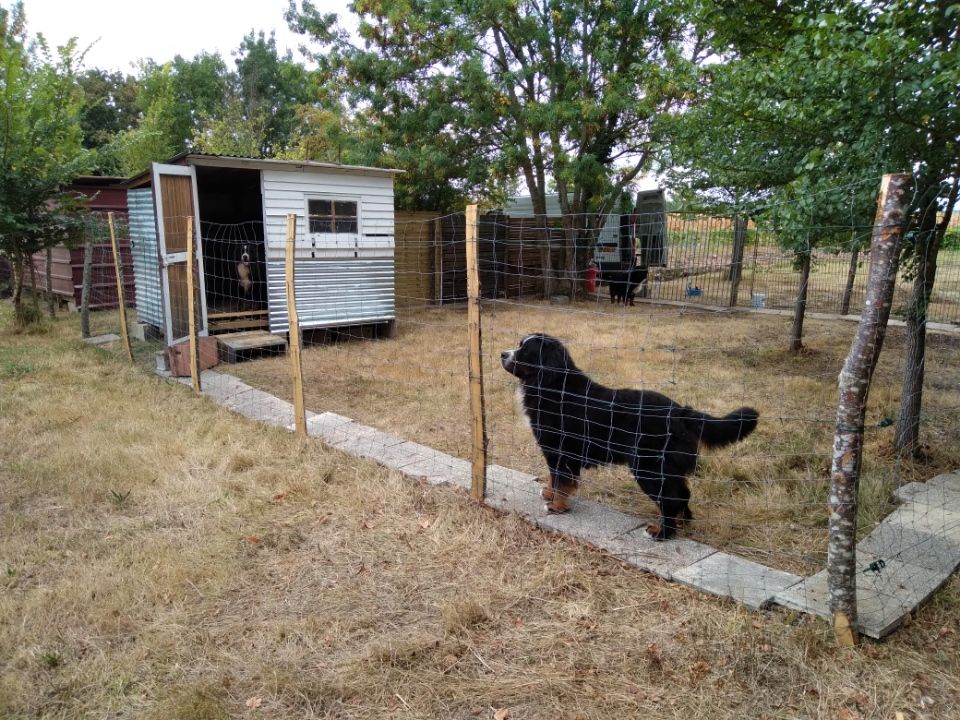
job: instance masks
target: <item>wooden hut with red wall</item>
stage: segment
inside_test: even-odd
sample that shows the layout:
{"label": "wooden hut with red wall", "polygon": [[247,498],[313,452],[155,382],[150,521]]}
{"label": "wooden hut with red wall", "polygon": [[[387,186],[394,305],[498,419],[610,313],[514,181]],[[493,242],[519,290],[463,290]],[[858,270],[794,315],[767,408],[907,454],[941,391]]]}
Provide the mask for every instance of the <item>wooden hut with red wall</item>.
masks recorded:
{"label": "wooden hut with red wall", "polygon": [[[70,307],[79,309],[81,303],[84,245],[87,236],[94,241],[94,246],[90,305],[91,309],[107,309],[117,307],[116,279],[107,223],[107,212],[114,212],[120,253],[124,269],[125,304],[133,305],[135,301],[135,289],[131,248],[126,230],[127,206],[127,191],[123,184],[125,178],[102,176],[80,176],[65,189],[84,197],[81,227],[70,246],[59,245],[52,248],[51,272],[53,293]],[[25,284],[28,288],[35,279],[37,290],[44,291],[46,287],[46,251],[33,255],[34,277],[25,276]]]}

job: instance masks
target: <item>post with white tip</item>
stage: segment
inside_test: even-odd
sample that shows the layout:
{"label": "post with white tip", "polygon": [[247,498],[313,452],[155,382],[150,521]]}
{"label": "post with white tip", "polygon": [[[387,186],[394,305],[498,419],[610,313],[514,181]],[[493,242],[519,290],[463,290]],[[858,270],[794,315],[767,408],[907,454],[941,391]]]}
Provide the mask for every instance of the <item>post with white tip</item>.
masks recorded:
{"label": "post with white tip", "polygon": [[486,436],[482,363],[480,284],[478,240],[478,208],[475,203],[466,207],[466,244],[469,350],[469,374],[472,448],[471,457],[472,470],[471,477],[471,495],[478,501],[484,500],[486,488],[486,462],[487,440]]}
{"label": "post with white tip", "polygon": [[302,437],[307,437],[302,362],[302,335],[296,303],[295,258],[296,214],[287,214],[287,224],[285,254],[285,281],[289,326],[289,337],[288,342],[293,384],[293,400],[295,433]]}

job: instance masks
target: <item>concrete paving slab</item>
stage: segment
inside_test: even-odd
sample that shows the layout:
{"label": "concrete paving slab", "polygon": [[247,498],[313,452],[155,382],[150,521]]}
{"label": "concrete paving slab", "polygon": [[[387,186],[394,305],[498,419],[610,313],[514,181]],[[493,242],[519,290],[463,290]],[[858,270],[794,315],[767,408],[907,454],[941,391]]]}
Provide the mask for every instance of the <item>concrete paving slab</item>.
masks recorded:
{"label": "concrete paving slab", "polygon": [[[877,640],[885,636],[901,625],[907,612],[912,611],[941,586],[948,576],[895,560],[889,560],[879,572],[860,572],[857,576],[858,629],[862,633]],[[827,571],[825,570],[774,596],[776,603],[830,620]]]}
{"label": "concrete paving slab", "polygon": [[913,530],[945,538],[960,545],[960,511],[955,511],[943,506],[932,506],[913,503],[909,503],[898,508],[884,519],[883,524],[894,525],[907,530]]}
{"label": "concrete paving slab", "polygon": [[400,470],[407,466],[426,461],[436,459],[440,454],[431,448],[408,441],[403,440],[397,444],[392,442],[393,437],[384,433],[382,439],[378,430],[373,433],[365,434],[358,437],[355,450],[357,455],[373,459],[391,469]]}
{"label": "concrete paving slab", "polygon": [[804,580],[801,576],[773,569],[755,562],[722,552],[716,552],[672,574],[674,580],[711,594],[732,599],[754,609],[764,609],[773,603],[775,595]]}
{"label": "concrete paving slab", "polygon": [[947,535],[930,533],[894,522],[883,521],[857,544],[857,554],[858,566],[868,568],[870,564],[879,560],[895,560],[948,576],[960,566],[960,541]]}
{"label": "concrete paving slab", "polygon": [[585,500],[577,500],[572,511],[564,514],[548,514],[538,519],[537,526],[544,530],[577,538],[597,547],[610,550],[615,546],[615,540],[626,533],[649,524],[650,520],[618,511],[598,503]]}
{"label": "concrete paving slab", "polygon": [[345,416],[327,412],[315,416],[308,420],[308,435],[318,438],[340,450],[359,456],[376,460],[386,466],[413,477],[423,478],[434,484],[453,484],[470,487],[470,463],[438,451],[432,448],[405,440],[358,423]]}
{"label": "concrete paving slab", "polygon": [[954,512],[960,512],[960,487],[953,489],[953,483],[947,482],[939,484],[929,483],[910,483],[900,487],[895,491],[895,495],[901,502],[910,503],[932,507],[941,507]]}
{"label": "concrete paving slab", "polygon": [[471,477],[472,471],[470,462],[449,456],[443,458],[425,459],[403,467],[400,471],[412,477],[421,478],[434,485],[448,484],[467,489],[471,488]]}
{"label": "concrete paving slab", "polygon": [[120,341],[121,339],[119,335],[110,333],[112,334],[105,334],[82,339],[83,342],[92,346],[98,346]]}
{"label": "concrete paving slab", "polygon": [[675,573],[717,552],[715,548],[686,538],[678,537],[662,542],[653,540],[647,537],[642,528],[627,533],[617,538],[610,550],[613,555],[640,569],[657,575],[671,581]]}
{"label": "concrete paving slab", "polygon": [[949,473],[945,473],[937,476],[928,481],[927,485],[941,487],[948,490],[956,492],[960,492],[960,469]]}
{"label": "concrete paving slab", "polygon": [[343,441],[356,436],[359,428],[363,427],[356,423],[350,418],[330,412],[323,412],[315,415],[307,420],[307,434],[311,437],[316,437],[328,443]]}
{"label": "concrete paving slab", "polygon": [[535,522],[539,518],[546,515],[545,504],[540,494],[539,477],[497,465],[489,465],[487,469],[487,491],[486,504],[505,512],[513,512]]}
{"label": "concrete paving slab", "polygon": [[356,423],[356,428],[349,428],[353,431],[351,435],[346,435],[341,439],[332,439],[327,441],[332,447],[352,455],[374,459],[380,461],[389,457],[386,453],[389,448],[404,443],[404,439]]}

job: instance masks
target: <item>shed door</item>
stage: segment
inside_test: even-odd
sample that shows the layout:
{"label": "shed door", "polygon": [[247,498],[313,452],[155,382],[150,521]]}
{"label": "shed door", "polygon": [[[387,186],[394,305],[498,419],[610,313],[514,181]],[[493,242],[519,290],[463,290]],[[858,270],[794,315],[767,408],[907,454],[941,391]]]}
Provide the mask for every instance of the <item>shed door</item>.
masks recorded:
{"label": "shed door", "polygon": [[207,335],[207,323],[203,263],[203,255],[201,247],[195,169],[191,166],[153,164],[152,168],[154,196],[157,215],[158,245],[162,269],[162,278],[165,307],[165,334],[167,345],[172,345],[189,338],[189,313],[187,275],[188,270],[187,253],[187,217],[192,215],[194,219],[196,269],[195,283],[198,312],[198,334]]}

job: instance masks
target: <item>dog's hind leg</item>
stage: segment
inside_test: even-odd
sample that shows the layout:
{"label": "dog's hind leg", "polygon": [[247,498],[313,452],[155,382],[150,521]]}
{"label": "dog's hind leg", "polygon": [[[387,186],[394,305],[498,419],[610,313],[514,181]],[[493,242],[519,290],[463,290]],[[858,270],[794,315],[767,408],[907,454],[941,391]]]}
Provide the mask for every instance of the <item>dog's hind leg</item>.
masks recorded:
{"label": "dog's hind leg", "polygon": [[649,538],[663,540],[670,538],[679,530],[685,520],[692,519],[692,514],[689,509],[689,501],[690,495],[685,476],[666,464],[661,472],[652,472],[647,469],[637,469],[634,473],[636,480],[643,490],[657,505],[659,513],[658,523],[649,525],[645,532]]}

